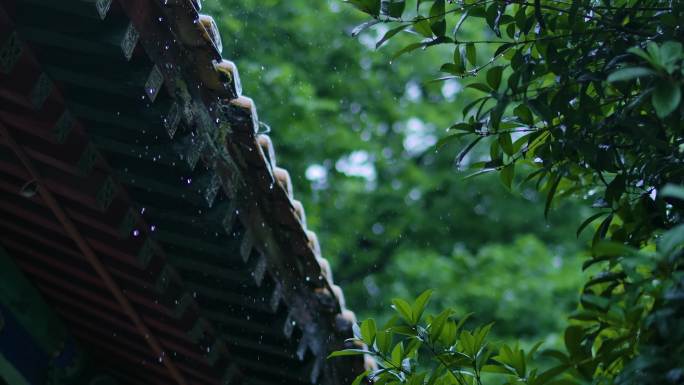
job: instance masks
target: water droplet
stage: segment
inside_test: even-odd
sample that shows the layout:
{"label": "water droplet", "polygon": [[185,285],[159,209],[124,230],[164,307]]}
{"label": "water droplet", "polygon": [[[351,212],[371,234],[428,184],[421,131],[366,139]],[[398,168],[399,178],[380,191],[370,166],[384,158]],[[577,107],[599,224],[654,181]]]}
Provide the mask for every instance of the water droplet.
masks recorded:
{"label": "water droplet", "polygon": [[134,237],[138,237],[140,235],[140,231],[138,229],[134,229],[132,233]]}

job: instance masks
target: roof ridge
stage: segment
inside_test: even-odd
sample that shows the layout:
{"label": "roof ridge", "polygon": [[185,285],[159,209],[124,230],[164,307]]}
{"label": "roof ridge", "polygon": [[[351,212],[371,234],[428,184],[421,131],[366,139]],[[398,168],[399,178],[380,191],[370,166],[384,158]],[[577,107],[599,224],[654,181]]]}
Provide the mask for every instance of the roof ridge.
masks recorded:
{"label": "roof ridge", "polygon": [[[217,24],[211,16],[201,14],[201,0],[155,0],[160,3],[180,42],[191,49],[194,56],[190,72],[196,74],[204,89],[188,90],[202,95],[205,111],[211,118],[194,116],[216,129],[205,133],[221,148],[213,148],[217,153],[205,157],[205,161],[221,171],[223,186],[229,196],[234,197],[242,187],[233,174],[246,170],[251,172],[241,174],[260,188],[257,193],[267,198],[269,208],[263,200],[261,210],[276,217],[257,216],[262,222],[287,233],[286,239],[276,237],[281,256],[293,258],[303,278],[301,284],[312,287],[320,311],[333,313],[333,329],[343,338],[351,337],[351,327],[356,321],[356,315],[346,307],[343,290],[334,283],[332,271],[329,263],[322,255],[316,234],[307,228],[306,216],[302,203],[294,199],[291,179],[287,170],[278,166],[272,141],[268,135],[259,132],[260,125],[255,102],[243,94],[237,64],[221,57],[223,45]],[[328,352],[319,351],[315,352],[324,359]],[[192,109],[196,112],[204,110],[195,104]],[[242,213],[247,222],[250,214]],[[366,359],[366,367],[373,366]],[[268,262],[273,263],[273,257]]]}

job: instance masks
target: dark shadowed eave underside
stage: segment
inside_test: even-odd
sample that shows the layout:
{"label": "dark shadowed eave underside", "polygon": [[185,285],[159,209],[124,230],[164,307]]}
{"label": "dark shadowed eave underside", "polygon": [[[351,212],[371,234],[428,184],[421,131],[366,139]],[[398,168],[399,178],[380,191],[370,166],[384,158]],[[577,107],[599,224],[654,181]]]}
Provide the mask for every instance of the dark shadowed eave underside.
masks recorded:
{"label": "dark shadowed eave underside", "polygon": [[220,39],[211,18],[197,14],[198,4],[188,1],[0,0],[0,206],[0,242],[63,318],[79,341],[103,361],[111,361],[111,371],[127,383],[172,383],[209,384],[245,381],[252,383],[347,383],[364,365],[351,359],[340,366],[324,361],[328,351],[342,346],[354,314],[345,309],[340,289],[333,285],[328,265],[322,258],[314,234],[307,230],[301,205],[293,200],[288,172],[277,167],[269,138],[255,133],[258,122],[252,100],[242,97],[235,65],[220,58]]}

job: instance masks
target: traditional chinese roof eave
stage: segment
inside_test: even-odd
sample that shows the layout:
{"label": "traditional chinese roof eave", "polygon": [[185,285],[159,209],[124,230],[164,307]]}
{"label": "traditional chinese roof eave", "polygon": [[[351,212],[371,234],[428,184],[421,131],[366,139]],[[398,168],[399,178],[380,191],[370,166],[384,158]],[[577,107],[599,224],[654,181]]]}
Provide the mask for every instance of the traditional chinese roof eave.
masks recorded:
{"label": "traditional chinese roof eave", "polygon": [[[333,283],[327,262],[321,258],[315,235],[307,230],[301,204],[293,200],[291,183],[287,172],[277,167],[269,138],[255,133],[258,123],[253,102],[241,96],[236,68],[229,62],[222,62],[219,50],[218,33],[210,18],[199,15],[197,3],[192,1],[82,0],[66,3],[47,0],[1,0],[0,5],[0,26],[11,27],[10,15],[26,21],[26,16],[17,15],[27,4],[108,23],[119,23],[127,18],[130,22],[114,45],[128,61],[141,56],[154,67],[141,81],[143,99],[168,107],[162,121],[168,134],[175,143],[176,126],[181,123],[198,136],[188,145],[172,148],[191,164],[179,165],[192,171],[199,161],[207,169],[199,174],[206,186],[201,193],[164,190],[169,202],[190,199],[215,201],[217,192],[212,184],[215,179],[230,205],[224,208],[227,217],[244,228],[239,252],[261,288],[265,273],[274,289],[269,295],[276,307],[281,301],[285,303],[284,333],[291,335],[296,327],[301,332],[296,353],[301,358],[313,356],[309,380],[315,383],[323,371],[325,383],[341,383],[352,377],[358,368],[344,374],[323,361],[330,349],[339,348],[348,334],[353,314],[344,309],[341,291]],[[30,100],[43,83],[55,85],[40,106],[46,116],[52,116],[53,129],[58,129],[65,116],[61,110],[73,110],[72,123],[79,139],[69,138],[70,146],[76,143],[79,153],[70,154],[45,146],[42,132],[23,117],[6,110],[0,121],[11,119],[12,127],[0,133],[0,142],[7,147],[19,135],[18,154],[25,150],[32,162],[51,159],[48,188],[58,195],[67,190],[80,194],[94,206],[85,212],[66,201],[65,212],[80,225],[89,224],[97,231],[113,233],[134,227],[149,228],[144,219],[130,210],[140,206],[140,195],[134,191],[142,180],[116,175],[124,184],[113,199],[118,213],[125,213],[119,229],[111,229],[111,206],[103,211],[96,208],[102,189],[110,183],[108,163],[132,162],[115,140],[103,138],[91,122],[102,120],[102,124],[135,130],[138,119],[154,119],[141,116],[108,118],[87,101],[64,100],[59,87],[64,83],[83,87],[106,87],[107,94],[129,96],[124,86],[106,81],[104,74],[102,83],[89,84],[75,73],[48,66],[54,62],[31,52],[35,43],[41,49],[41,39],[48,39],[50,44],[64,44],[70,40],[45,35],[44,29],[21,25],[18,35],[28,40],[21,57],[27,68],[14,69],[12,92],[4,92],[3,98],[15,98],[26,90]],[[161,251],[153,258],[154,276],[148,276],[150,266],[145,266],[145,274],[131,272],[130,267],[106,265],[115,280],[157,285],[178,287],[187,294],[188,277],[183,269],[194,269],[187,260],[178,261]],[[214,319],[207,319],[202,305],[184,296],[177,330],[189,325],[192,333],[200,330],[220,345],[211,350],[224,352],[226,373],[222,379],[238,378],[243,367],[253,366],[250,370],[277,370],[231,355],[215,332]],[[182,238],[181,234],[165,234],[160,230],[157,235],[144,231],[140,238],[124,240],[145,251],[147,237],[157,241],[161,250]],[[0,169],[8,176],[6,192],[20,189],[14,184],[33,179],[23,168],[0,160]],[[177,370],[182,376],[211,377],[180,363],[181,369],[173,369],[174,358],[168,357],[161,362],[179,383],[184,383],[172,373]],[[36,202],[23,204],[20,197],[12,197],[5,210],[14,211],[19,219],[36,209]],[[179,207],[178,212],[160,220],[178,223],[204,219]],[[83,46],[67,48],[97,51],[98,55],[114,55],[116,50],[95,44],[87,45],[89,38],[82,38]],[[53,220],[26,217],[26,226],[59,226]],[[35,271],[35,262],[24,265],[38,280],[53,280],[46,271]],[[198,359],[210,359],[214,365],[224,365],[212,353]],[[0,28],[0,45],[12,32]],[[146,189],[153,189],[155,181],[149,178],[144,184]],[[243,327],[262,328],[261,333],[270,333],[263,326],[249,324]],[[80,271],[74,271],[86,282],[93,280]],[[66,290],[70,283],[60,281],[54,284]],[[147,300],[142,296],[133,306],[139,308]],[[87,196],[90,183],[97,196]],[[152,312],[142,321],[155,322]],[[229,293],[217,293],[230,303]],[[88,171],[84,177],[78,173],[82,166]],[[116,308],[116,301],[106,300],[107,305]],[[83,183],[83,194],[73,189]],[[138,69],[132,67],[126,70],[133,76]],[[116,139],[118,134],[108,130],[107,135]],[[177,326],[156,325],[170,330]],[[267,354],[278,355],[276,347]],[[23,82],[30,87],[21,92]],[[56,266],[68,272],[67,266]]]}

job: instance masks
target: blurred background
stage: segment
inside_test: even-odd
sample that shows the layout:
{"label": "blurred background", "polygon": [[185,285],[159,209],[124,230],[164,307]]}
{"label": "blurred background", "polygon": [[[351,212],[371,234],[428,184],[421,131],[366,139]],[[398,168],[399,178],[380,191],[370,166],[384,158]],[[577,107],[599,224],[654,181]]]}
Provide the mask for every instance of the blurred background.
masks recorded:
{"label": "blurred background", "polygon": [[[304,203],[309,227],[318,234],[324,255],[333,267],[335,282],[344,288],[347,304],[360,318],[373,317],[381,321],[389,317],[391,297],[413,298],[427,288],[434,288],[432,310],[452,306],[463,314],[473,312],[473,322],[495,322],[494,333],[500,340],[530,343],[546,339],[548,346],[557,345],[568,315],[575,307],[582,278],[580,252],[585,240],[576,238],[576,228],[589,214],[572,202],[553,208],[548,219],[543,218],[544,198],[523,185],[510,192],[493,174],[464,179],[470,172],[454,160],[464,143],[453,143],[437,150],[435,144],[453,122],[448,120],[474,96],[456,80],[434,82],[436,55],[448,54],[435,49],[390,61],[396,42],[376,50],[375,43],[386,30],[382,24],[354,38],[349,35],[354,26],[364,21],[364,17],[340,0],[243,0],[237,1],[205,0],[203,11],[215,17],[223,36],[224,56],[238,63],[245,94],[256,100],[261,120],[270,126],[279,164],[291,172],[296,198]],[[478,149],[474,149],[462,163],[478,161]],[[484,31],[466,31],[475,38],[484,37]]]}

